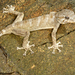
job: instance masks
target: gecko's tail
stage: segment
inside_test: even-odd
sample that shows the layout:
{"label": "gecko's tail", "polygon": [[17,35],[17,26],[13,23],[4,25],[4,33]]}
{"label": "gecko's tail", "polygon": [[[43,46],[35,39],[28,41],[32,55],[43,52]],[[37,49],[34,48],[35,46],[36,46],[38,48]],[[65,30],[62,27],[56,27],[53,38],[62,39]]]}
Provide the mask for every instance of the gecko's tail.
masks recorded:
{"label": "gecko's tail", "polygon": [[1,31],[0,32],[0,37],[3,35]]}

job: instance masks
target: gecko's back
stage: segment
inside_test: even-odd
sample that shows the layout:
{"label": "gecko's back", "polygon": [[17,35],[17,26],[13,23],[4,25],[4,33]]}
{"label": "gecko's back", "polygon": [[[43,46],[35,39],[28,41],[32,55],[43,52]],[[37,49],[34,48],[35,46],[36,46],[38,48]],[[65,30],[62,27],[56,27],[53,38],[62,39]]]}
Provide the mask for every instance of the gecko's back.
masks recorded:
{"label": "gecko's back", "polygon": [[43,29],[47,29],[54,28],[55,23],[56,25],[55,20],[55,13],[57,12],[50,12],[52,13],[41,16],[30,19],[29,19],[16,23],[16,26],[14,27],[27,30],[31,31]]}

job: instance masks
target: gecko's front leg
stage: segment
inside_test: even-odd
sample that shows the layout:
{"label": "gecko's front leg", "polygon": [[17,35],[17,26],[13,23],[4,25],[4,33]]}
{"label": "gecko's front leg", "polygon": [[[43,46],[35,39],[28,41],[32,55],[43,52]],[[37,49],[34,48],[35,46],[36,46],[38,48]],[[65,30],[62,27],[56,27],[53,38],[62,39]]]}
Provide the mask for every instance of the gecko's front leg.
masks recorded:
{"label": "gecko's front leg", "polygon": [[59,24],[57,24],[57,26],[53,29],[52,36],[53,45],[50,47],[47,48],[49,49],[53,48],[53,50],[52,54],[55,54],[55,51],[56,49],[59,50],[60,53],[62,51],[58,48],[60,47],[63,47],[63,45],[59,45],[62,43],[60,42],[56,43],[56,33],[59,26]]}

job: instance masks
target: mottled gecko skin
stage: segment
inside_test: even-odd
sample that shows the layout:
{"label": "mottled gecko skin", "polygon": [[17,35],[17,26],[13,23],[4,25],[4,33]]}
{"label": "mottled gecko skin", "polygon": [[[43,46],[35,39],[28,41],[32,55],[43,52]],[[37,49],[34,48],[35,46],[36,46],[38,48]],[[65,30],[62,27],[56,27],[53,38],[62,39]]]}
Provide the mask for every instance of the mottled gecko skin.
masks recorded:
{"label": "mottled gecko skin", "polygon": [[21,12],[14,11],[15,7],[14,8],[11,4],[10,6],[8,5],[7,4],[8,9],[4,8],[3,11],[3,13],[11,13],[17,15],[17,17],[15,21],[10,25],[8,26],[0,32],[0,36],[7,34],[11,34],[12,33],[16,35],[19,35],[24,37],[23,44],[21,48],[17,47],[17,50],[21,49],[25,49],[25,51],[23,55],[26,56],[27,49],[28,50],[30,50],[32,55],[32,53],[34,53],[31,48],[32,46],[36,46],[34,44],[30,45],[29,46],[30,41],[28,41],[29,35],[30,35],[30,31],[33,31],[43,29],[53,29],[52,33],[52,37],[53,45],[50,47],[47,48],[49,49],[53,48],[53,52],[51,53],[55,54],[55,51],[56,49],[59,50],[60,53],[62,51],[58,48],[61,47],[63,47],[63,45],[60,45],[60,42],[56,43],[56,33],[61,23],[62,24],[71,23],[75,23],[75,16],[74,12],[68,9],[63,9],[62,11],[56,12],[51,12],[48,14],[41,16],[26,20],[23,20],[24,14]]}

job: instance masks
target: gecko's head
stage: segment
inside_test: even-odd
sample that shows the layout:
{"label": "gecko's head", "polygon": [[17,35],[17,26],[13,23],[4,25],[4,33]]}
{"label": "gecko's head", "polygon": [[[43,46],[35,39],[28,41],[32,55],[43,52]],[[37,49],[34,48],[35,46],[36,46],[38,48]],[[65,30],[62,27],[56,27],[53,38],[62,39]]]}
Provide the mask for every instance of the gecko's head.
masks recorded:
{"label": "gecko's head", "polygon": [[61,24],[71,23],[75,23],[75,16],[74,12],[68,9],[63,9],[63,10],[58,12],[56,15],[57,21]]}

